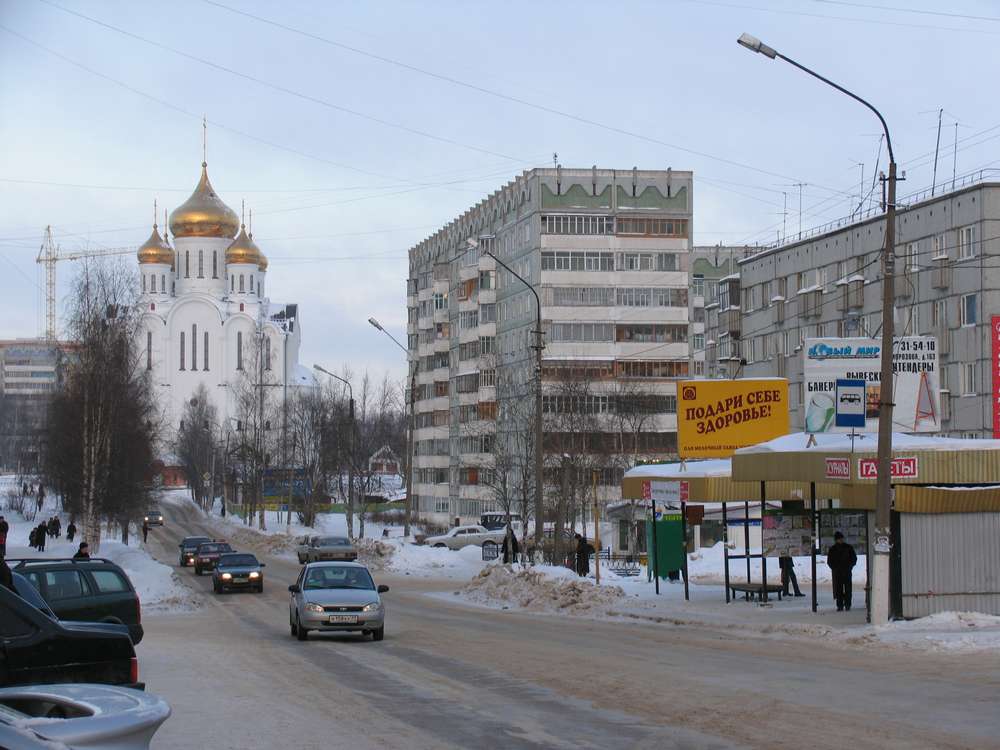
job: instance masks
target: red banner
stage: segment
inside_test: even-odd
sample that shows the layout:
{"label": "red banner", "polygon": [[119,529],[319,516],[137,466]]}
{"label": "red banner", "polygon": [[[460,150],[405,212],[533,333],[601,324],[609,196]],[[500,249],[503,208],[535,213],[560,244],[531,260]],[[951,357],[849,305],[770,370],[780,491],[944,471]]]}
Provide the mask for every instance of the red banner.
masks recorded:
{"label": "red banner", "polygon": [[[890,465],[890,479],[918,478],[918,459],[914,457],[892,458]],[[859,479],[877,479],[878,473],[878,460],[866,458],[858,461],[858,471]]]}
{"label": "red banner", "polygon": [[991,319],[991,334],[992,350],[991,354],[992,374],[992,390],[993,438],[1000,438],[1000,315],[993,315]]}

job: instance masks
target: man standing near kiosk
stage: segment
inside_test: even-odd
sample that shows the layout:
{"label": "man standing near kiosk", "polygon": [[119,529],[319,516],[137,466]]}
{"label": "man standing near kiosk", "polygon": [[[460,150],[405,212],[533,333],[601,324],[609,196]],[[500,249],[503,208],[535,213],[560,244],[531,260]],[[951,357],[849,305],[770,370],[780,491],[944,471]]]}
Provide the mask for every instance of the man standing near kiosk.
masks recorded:
{"label": "man standing near kiosk", "polygon": [[857,562],[857,555],[852,545],[846,543],[842,532],[838,531],[834,534],[834,543],[827,552],[827,563],[832,572],[834,597],[838,611],[850,610],[852,601],[852,571]]}

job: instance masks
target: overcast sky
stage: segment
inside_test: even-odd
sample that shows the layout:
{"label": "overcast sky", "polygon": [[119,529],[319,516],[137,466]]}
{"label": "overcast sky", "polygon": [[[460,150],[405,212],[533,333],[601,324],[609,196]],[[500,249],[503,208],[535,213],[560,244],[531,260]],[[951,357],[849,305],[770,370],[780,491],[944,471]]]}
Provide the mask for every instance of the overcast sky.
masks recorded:
{"label": "overcast sky", "polygon": [[[238,0],[173,0],[169,3],[59,0],[0,0],[0,338],[37,335],[41,319],[41,275],[34,261],[47,224],[63,249],[136,246],[148,237],[154,199],[170,210],[188,197],[199,177],[203,114],[208,119],[208,166],[215,189],[237,213],[244,198],[254,210],[254,235],[270,260],[268,288],[273,301],[301,303],[304,364],[403,375],[402,353],[365,322],[374,314],[401,340],[405,335],[406,249],[530,166],[551,166],[554,151],[564,167],[692,169],[695,175],[695,240],[696,244],[774,242],[785,220],[789,236],[799,230],[799,187],[806,229],[847,215],[860,200],[862,168],[868,192],[879,151],[879,124],[866,109],[782,62],[751,54],[734,42],[743,30],[860,94],[880,108],[889,124],[898,161],[907,174],[901,195],[930,187],[939,108],[944,110],[938,182],[951,182],[956,120],[959,124],[958,176],[1000,163],[1000,103],[996,95],[1000,10],[995,3],[810,0],[760,0],[645,2],[319,2],[245,3]],[[75,264],[59,264],[59,292],[64,295]]]}

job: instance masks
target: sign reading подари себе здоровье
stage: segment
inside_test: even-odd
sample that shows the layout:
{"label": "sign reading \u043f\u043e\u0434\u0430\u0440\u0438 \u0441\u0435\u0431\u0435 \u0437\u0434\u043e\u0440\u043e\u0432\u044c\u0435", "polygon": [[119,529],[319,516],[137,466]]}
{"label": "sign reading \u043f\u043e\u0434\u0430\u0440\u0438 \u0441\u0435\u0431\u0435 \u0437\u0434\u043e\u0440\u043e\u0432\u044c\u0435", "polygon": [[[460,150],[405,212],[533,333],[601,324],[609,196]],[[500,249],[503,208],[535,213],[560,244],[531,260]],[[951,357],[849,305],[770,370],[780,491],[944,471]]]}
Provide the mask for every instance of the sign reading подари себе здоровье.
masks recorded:
{"label": "sign reading \u043f\u043e\u0434\u0430\u0440\u0438 \u0441\u0435\u0431\u0435 \u0437\u0434\u043e\u0440\u043e\u0432\u044c\u0435", "polygon": [[[877,432],[881,390],[880,385],[881,347],[879,342],[869,338],[810,338],[804,340],[804,429],[808,432],[846,432],[850,429],[835,427],[836,401],[836,383],[838,379],[865,380],[865,425],[860,431]],[[935,337],[921,336],[917,337],[899,337],[894,340],[893,355],[894,386],[893,401],[895,405],[893,416],[894,430],[905,432],[936,432],[940,430],[938,355]]]}

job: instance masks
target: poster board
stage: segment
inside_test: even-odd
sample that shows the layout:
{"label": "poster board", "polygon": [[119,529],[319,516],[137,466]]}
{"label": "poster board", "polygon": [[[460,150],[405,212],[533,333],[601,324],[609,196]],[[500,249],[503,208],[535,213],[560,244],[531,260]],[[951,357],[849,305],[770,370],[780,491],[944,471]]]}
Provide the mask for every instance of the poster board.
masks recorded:
{"label": "poster board", "polygon": [[676,571],[684,569],[685,543],[684,545],[682,516],[679,511],[668,511],[660,515],[656,523],[656,542],[655,549],[652,540],[652,524],[646,524],[646,532],[647,550],[650,550],[649,557],[649,570],[654,571],[661,579],[666,578],[670,571]]}
{"label": "poster board", "polygon": [[768,558],[810,556],[813,536],[813,524],[810,512],[765,511],[762,520],[762,539],[764,556]]}
{"label": "poster board", "polygon": [[828,549],[834,542],[834,535],[836,531],[840,531],[844,534],[845,542],[852,545],[859,556],[866,553],[868,541],[867,526],[867,515],[866,511],[832,509],[820,511],[820,533],[819,550],[820,554],[827,554]]}
{"label": "poster board", "polygon": [[[881,391],[880,383],[881,343],[870,338],[805,338],[803,350],[804,410],[803,427],[806,432],[848,432],[855,429],[865,432],[877,432]],[[893,391],[894,410],[893,414],[894,430],[910,433],[940,432],[940,386],[936,338],[929,335],[894,338],[893,353],[894,386]],[[864,427],[837,427],[835,423],[836,405],[836,383],[838,379],[864,380],[865,384]]]}
{"label": "poster board", "polygon": [[729,457],[738,449],[770,440],[789,433],[788,380],[779,378],[681,381],[678,386],[678,450],[681,458]]}

